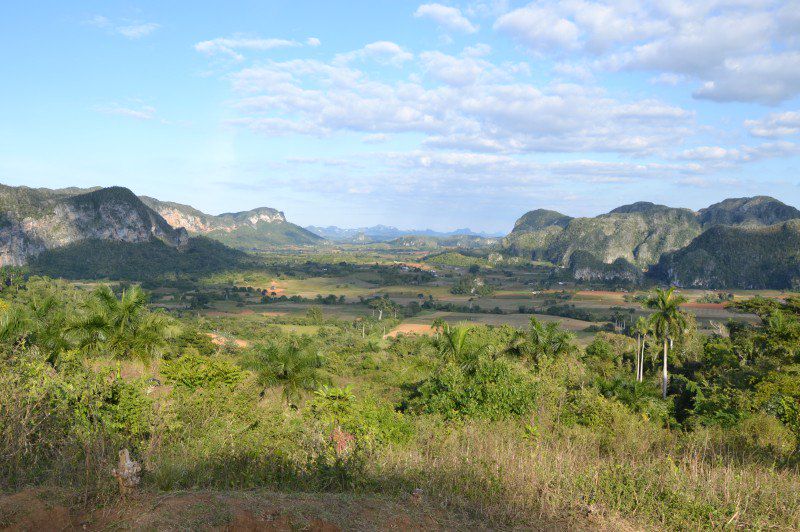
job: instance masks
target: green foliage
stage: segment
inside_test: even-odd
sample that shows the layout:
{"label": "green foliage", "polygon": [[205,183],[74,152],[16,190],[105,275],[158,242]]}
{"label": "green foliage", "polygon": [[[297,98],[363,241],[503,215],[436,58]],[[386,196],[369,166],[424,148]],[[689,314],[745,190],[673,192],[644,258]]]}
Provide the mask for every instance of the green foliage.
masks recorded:
{"label": "green foliage", "polygon": [[782,421],[795,436],[797,444],[797,452],[800,452],[800,366],[785,367],[781,372],[770,372],[756,387],[755,404]]}
{"label": "green foliage", "polygon": [[445,364],[427,379],[416,386],[406,401],[406,409],[412,412],[438,414],[448,419],[463,418],[476,418],[496,420],[519,416],[529,413],[535,405],[535,385],[529,376],[506,360],[493,360],[481,355],[471,367],[466,368],[450,363]]}
{"label": "green foliage", "polygon": [[771,288],[780,289],[794,288],[800,278],[800,222],[793,220],[766,227],[752,227],[714,226],[707,230],[684,248],[662,256],[658,265],[651,270],[651,275],[664,282],[709,289],[730,289],[734,288],[755,289]]}
{"label": "green foliage", "polygon": [[305,415],[315,423],[320,424],[325,433],[331,433],[337,427],[354,436],[356,440],[364,444],[369,448],[391,444],[404,444],[410,441],[413,434],[413,426],[406,416],[396,411],[388,404],[380,403],[373,399],[357,399],[349,387],[342,388],[323,386],[314,393],[313,399],[308,402],[305,408]]}
{"label": "green foliage", "polygon": [[251,268],[252,262],[247,255],[208,238],[194,236],[185,246],[177,248],[156,240],[144,243],[133,243],[103,240],[86,240],[66,246],[48,250],[31,260],[29,266],[33,273],[68,279],[104,279],[138,281],[161,281],[200,276],[225,271]]}
{"label": "green foliage", "polygon": [[462,294],[483,297],[489,296],[493,294],[495,290],[493,286],[489,284],[481,277],[470,275],[463,275],[458,281],[450,290],[452,294]]}
{"label": "green foliage", "polygon": [[123,446],[141,451],[151,432],[154,420],[151,400],[145,395],[142,382],[122,380],[118,374],[105,375],[91,370],[73,353],[64,354],[56,367],[51,366],[43,356],[32,350],[17,353],[14,357],[0,360],[0,457],[0,487],[11,488],[30,483],[50,482],[69,485],[78,482],[88,491],[107,489],[110,479],[97,468],[114,459],[117,449]]}
{"label": "green foliage", "polygon": [[168,382],[191,389],[225,386],[234,386],[240,382],[243,377],[241,369],[231,362],[219,357],[204,356],[199,354],[187,354],[182,357],[167,361],[161,367],[161,373],[166,377]]}
{"label": "green foliage", "polygon": [[146,360],[161,356],[169,349],[171,340],[179,336],[181,332],[181,326],[163,313],[150,312],[147,307],[148,297],[141,288],[135,287],[125,290],[119,298],[106,286],[101,286],[86,302],[83,313],[69,328],[79,338],[78,344],[82,350],[92,354],[107,353],[116,358],[125,359],[135,358]]}
{"label": "green foliage", "polygon": [[316,390],[320,386],[329,380],[320,370],[324,365],[325,361],[320,352],[307,342],[295,342],[284,344],[271,344],[252,353],[245,365],[257,373],[259,384],[265,387],[280,385],[284,388],[282,394],[287,404],[296,406],[302,398],[303,392]]}

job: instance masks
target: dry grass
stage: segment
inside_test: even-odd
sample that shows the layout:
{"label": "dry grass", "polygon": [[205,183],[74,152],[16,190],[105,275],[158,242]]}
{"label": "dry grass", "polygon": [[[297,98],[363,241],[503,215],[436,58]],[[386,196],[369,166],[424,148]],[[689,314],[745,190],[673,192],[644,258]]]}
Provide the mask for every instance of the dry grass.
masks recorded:
{"label": "dry grass", "polygon": [[709,436],[700,436],[687,446],[678,446],[677,440],[666,431],[641,425],[635,432],[596,434],[584,429],[546,437],[522,437],[520,428],[511,426],[468,425],[443,437],[433,434],[421,434],[417,446],[384,454],[379,466],[382,479],[410,478],[424,490],[455,508],[471,510],[496,526],[534,526],[562,523],[568,528],[585,526],[588,520],[601,528],[619,530],[640,528],[670,530],[732,528],[793,530],[800,527],[800,478],[796,470],[785,470],[755,462],[735,463],[716,451]]}

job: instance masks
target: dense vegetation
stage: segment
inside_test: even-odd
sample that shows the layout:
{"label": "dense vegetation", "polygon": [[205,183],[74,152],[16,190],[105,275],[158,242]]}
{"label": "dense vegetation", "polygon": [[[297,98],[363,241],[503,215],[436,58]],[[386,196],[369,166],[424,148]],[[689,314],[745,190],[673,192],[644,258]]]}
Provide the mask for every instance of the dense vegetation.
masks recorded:
{"label": "dense vegetation", "polygon": [[684,249],[664,255],[651,273],[654,278],[684,286],[719,289],[732,288],[800,288],[800,219],[765,227],[735,227],[723,226],[713,227],[705,232]]}
{"label": "dense vegetation", "polygon": [[[526,329],[449,324],[437,319],[434,335],[383,338],[387,318],[334,319],[314,310],[295,320],[298,333],[275,325],[275,318],[257,315],[208,318],[175,316],[148,309],[146,296],[138,287],[84,289],[48,278],[13,275],[0,297],[0,489],[12,490],[31,485],[59,485],[78,490],[86,502],[116,492],[110,472],[118,450],[125,446],[144,465],[144,489],[169,490],[195,487],[358,492],[391,496],[419,490],[449,508],[474,514],[492,526],[579,526],[588,515],[625,526],[678,530],[727,527],[790,529],[800,527],[800,299],[736,301],[737,309],[758,314],[759,324],[730,323],[715,336],[699,336],[692,316],[680,311],[681,297],[670,291],[657,291],[646,301],[649,317],[623,326],[624,334],[601,332],[583,349],[556,324],[532,320]],[[212,344],[210,334],[238,337],[245,344]],[[661,377],[665,369],[670,377],[662,399]]]}
{"label": "dense vegetation", "polygon": [[137,281],[160,281],[195,277],[238,268],[245,269],[253,262],[246,254],[204,237],[189,238],[186,246],[175,248],[155,239],[144,243],[133,243],[93,239],[46,251],[29,262],[31,271],[43,275],[56,276],[68,279],[81,279],[92,278]]}

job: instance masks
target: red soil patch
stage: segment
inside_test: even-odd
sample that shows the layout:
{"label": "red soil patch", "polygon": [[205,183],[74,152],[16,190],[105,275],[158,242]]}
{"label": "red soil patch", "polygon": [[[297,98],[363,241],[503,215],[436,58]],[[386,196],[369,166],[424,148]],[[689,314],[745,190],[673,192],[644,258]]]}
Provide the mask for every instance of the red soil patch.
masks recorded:
{"label": "red soil patch", "polygon": [[207,333],[207,334],[215,345],[222,346],[232,343],[237,347],[241,348],[245,348],[250,346],[250,342],[241,339],[227,338],[218,334],[214,333]]}
{"label": "red soil patch", "polygon": [[430,325],[424,324],[416,324],[406,323],[399,325],[394,329],[385,335],[384,338],[395,337],[399,334],[432,334],[433,331]]}
{"label": "red soil patch", "polygon": [[62,505],[49,501],[49,496],[42,491],[30,489],[14,494],[0,497],[0,530],[24,530],[28,531],[45,530],[65,530],[73,527],[69,510]]}
{"label": "red soil patch", "polygon": [[489,523],[474,520],[460,513],[452,514],[442,509],[441,505],[426,501],[412,501],[411,497],[394,499],[346,494],[319,494],[255,492],[177,492],[162,494],[139,492],[130,497],[93,510],[71,509],[54,502],[58,497],[40,490],[26,490],[16,494],[0,496],[0,530],[48,531],[53,530],[195,530],[220,531],[297,531],[334,532],[342,530],[463,530],[488,529]]}

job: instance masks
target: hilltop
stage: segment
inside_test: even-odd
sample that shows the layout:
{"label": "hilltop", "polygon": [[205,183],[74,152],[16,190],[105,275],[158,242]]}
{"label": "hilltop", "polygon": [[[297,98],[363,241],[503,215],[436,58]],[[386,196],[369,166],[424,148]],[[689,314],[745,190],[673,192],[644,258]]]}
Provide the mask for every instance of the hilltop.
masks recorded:
{"label": "hilltop", "polygon": [[[599,216],[574,218],[558,212],[541,209],[530,211],[518,219],[511,233],[501,241],[502,251],[508,254],[546,261],[565,267],[579,280],[623,280],[633,282],[638,278],[631,266],[647,272],[650,280],[684,286],[710,288],[788,288],[800,281],[797,265],[798,249],[797,224],[790,221],[800,219],[800,210],[767,196],[731,198],[697,211],[645,202],[639,202],[619,207]],[[572,256],[581,253],[577,264]]]}
{"label": "hilltop", "polygon": [[185,230],[173,227],[126,188],[116,187],[89,190],[71,189],[52,190],[0,185],[0,265],[21,265],[49,250],[89,240],[122,242],[136,244],[158,241],[167,246],[180,248],[189,241]]}
{"label": "hilltop", "polygon": [[287,221],[284,213],[272,208],[263,207],[240,212],[211,215],[204,213],[188,205],[162,201],[143,195],[142,201],[163,217],[174,227],[182,227],[192,235],[202,235],[238,249],[261,250],[276,246],[317,244],[325,241],[322,237]]}

